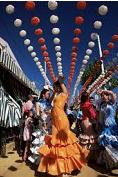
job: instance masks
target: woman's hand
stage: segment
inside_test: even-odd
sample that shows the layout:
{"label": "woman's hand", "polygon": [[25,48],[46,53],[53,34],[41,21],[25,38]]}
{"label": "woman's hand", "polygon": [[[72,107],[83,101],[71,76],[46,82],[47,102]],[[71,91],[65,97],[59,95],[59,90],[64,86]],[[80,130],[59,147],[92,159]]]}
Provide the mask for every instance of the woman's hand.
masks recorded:
{"label": "woman's hand", "polygon": [[63,76],[59,76],[58,81],[59,79],[60,84],[64,82],[64,77]]}

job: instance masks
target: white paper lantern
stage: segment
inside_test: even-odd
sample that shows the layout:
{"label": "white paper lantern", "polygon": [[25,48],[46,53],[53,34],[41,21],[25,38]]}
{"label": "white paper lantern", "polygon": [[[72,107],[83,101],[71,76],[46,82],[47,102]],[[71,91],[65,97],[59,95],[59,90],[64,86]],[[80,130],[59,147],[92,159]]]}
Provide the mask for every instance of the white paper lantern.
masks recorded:
{"label": "white paper lantern", "polygon": [[57,62],[61,62],[62,58],[58,57],[57,60]]}
{"label": "white paper lantern", "polygon": [[36,52],[32,52],[31,55],[32,57],[36,57]]}
{"label": "white paper lantern", "polygon": [[38,68],[41,69],[42,67],[41,63],[39,66],[38,64]]}
{"label": "white paper lantern", "polygon": [[102,26],[102,22],[100,21],[95,21],[94,24],[93,24],[95,29],[100,29]]}
{"label": "white paper lantern", "polygon": [[57,66],[62,66],[62,64],[63,63],[59,62],[58,61]]}
{"label": "white paper lantern", "polygon": [[20,27],[22,24],[22,20],[18,19],[17,18],[14,22],[14,26],[16,27]]}
{"label": "white paper lantern", "polygon": [[40,68],[41,73],[45,72],[44,71],[44,69],[42,68]]}
{"label": "white paper lantern", "polygon": [[61,50],[61,46],[55,46],[55,51],[57,51],[57,52]]}
{"label": "white paper lantern", "polygon": [[61,70],[62,70],[62,66],[59,66],[58,69]]}
{"label": "white paper lantern", "polygon": [[24,42],[24,44],[28,46],[29,44],[30,46],[30,40],[29,39],[25,39]]}
{"label": "white paper lantern", "polygon": [[89,62],[87,60],[83,60],[83,64],[87,64]]}
{"label": "white paper lantern", "polygon": [[19,34],[21,37],[25,37],[26,35],[27,34],[25,30],[21,30],[19,33]]}
{"label": "white paper lantern", "polygon": [[91,49],[87,49],[86,52],[87,55],[91,55],[92,54],[92,50]]}
{"label": "white paper lantern", "polygon": [[108,11],[108,7],[104,5],[101,5],[98,9],[98,13],[101,15],[106,15]]}
{"label": "white paper lantern", "polygon": [[82,64],[81,68],[86,68],[86,65]]}
{"label": "white paper lantern", "polygon": [[9,5],[7,6],[6,7],[6,12],[9,14],[13,14],[15,9],[13,5]]}
{"label": "white paper lantern", "polygon": [[60,29],[58,28],[53,28],[52,30],[52,34],[57,35],[60,33]]}
{"label": "white paper lantern", "polygon": [[58,38],[54,38],[53,41],[55,45],[56,43],[56,45],[60,43],[60,39]]}
{"label": "white paper lantern", "polygon": [[57,57],[61,57],[61,52],[57,52],[56,55]]}
{"label": "white paper lantern", "polygon": [[[34,61],[38,63],[39,60],[38,57],[33,58]],[[39,63],[41,64],[40,61]]]}
{"label": "white paper lantern", "polygon": [[91,34],[91,38],[93,41],[97,40],[98,33],[97,35],[97,33],[93,33]]}
{"label": "white paper lantern", "polygon": [[85,60],[89,60],[91,58],[87,55],[85,55],[84,58]]}
{"label": "white paper lantern", "polygon": [[58,16],[54,15],[53,14],[50,18],[50,22],[53,24],[56,24],[58,22],[59,18]]}
{"label": "white paper lantern", "polygon": [[88,47],[90,48],[94,48],[95,44],[95,42],[91,41],[88,43]]}
{"label": "white paper lantern", "polygon": [[32,47],[34,46],[29,46],[28,49],[29,52],[32,52],[34,48]]}
{"label": "white paper lantern", "polygon": [[54,10],[58,7],[58,3],[55,1],[49,1],[48,3],[48,7],[50,10]]}
{"label": "white paper lantern", "polygon": [[[36,62],[36,65],[39,66],[41,65],[41,62],[37,61],[39,62]],[[36,56],[34,59],[37,58]]]}

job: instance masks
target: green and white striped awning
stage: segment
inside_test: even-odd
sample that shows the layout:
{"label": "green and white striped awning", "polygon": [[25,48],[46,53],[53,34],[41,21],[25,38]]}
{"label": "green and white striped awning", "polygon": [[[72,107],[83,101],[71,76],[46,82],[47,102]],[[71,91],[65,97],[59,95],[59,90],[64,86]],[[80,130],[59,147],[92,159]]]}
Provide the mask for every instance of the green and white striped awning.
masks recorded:
{"label": "green and white striped awning", "polygon": [[0,39],[0,65],[1,65],[11,72],[15,77],[32,90],[35,94],[39,94],[39,92],[34,83],[30,81],[26,75],[25,75],[17,61],[10,48],[7,42],[5,41],[1,38]]}

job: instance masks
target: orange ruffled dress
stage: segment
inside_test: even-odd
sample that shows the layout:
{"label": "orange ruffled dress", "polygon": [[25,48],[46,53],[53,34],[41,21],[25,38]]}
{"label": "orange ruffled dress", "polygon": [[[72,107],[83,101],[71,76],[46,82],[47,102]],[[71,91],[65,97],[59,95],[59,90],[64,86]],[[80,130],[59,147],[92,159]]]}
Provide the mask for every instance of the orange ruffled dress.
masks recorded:
{"label": "orange ruffled dress", "polygon": [[49,174],[54,175],[67,174],[71,174],[71,172],[77,169],[81,169],[84,164],[85,166],[86,162],[86,156],[88,155],[88,151],[87,150],[83,150],[81,146],[77,143],[78,139],[73,132],[70,131],[69,122],[67,117],[64,111],[64,106],[67,100],[67,95],[63,93],[60,93],[55,99],[51,114],[52,120],[52,135],[46,135],[45,138],[45,145],[39,148],[38,152],[41,154],[41,158],[40,163],[38,169],[38,171],[42,172],[46,172]]}

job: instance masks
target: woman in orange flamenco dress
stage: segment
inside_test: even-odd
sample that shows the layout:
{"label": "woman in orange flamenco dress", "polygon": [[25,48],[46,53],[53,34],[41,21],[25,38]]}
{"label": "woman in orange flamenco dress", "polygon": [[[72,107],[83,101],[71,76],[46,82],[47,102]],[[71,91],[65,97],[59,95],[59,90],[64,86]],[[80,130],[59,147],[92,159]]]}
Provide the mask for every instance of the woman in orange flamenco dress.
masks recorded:
{"label": "woman in orange flamenco dress", "polygon": [[67,90],[63,82],[64,79],[61,77],[59,77],[59,80],[54,83],[54,88],[55,96],[53,102],[53,107],[51,112],[52,124],[52,135],[46,135],[45,138],[45,145],[39,148],[38,152],[41,154],[41,158],[40,163],[38,169],[39,172],[45,172],[51,175],[60,176],[58,175],[67,174],[71,174],[71,172],[78,169],[79,171],[86,163],[86,158],[89,152],[85,149],[81,149],[83,148],[78,144],[78,140],[73,132],[70,131],[69,122],[67,117],[64,111],[64,107],[68,97]]}

